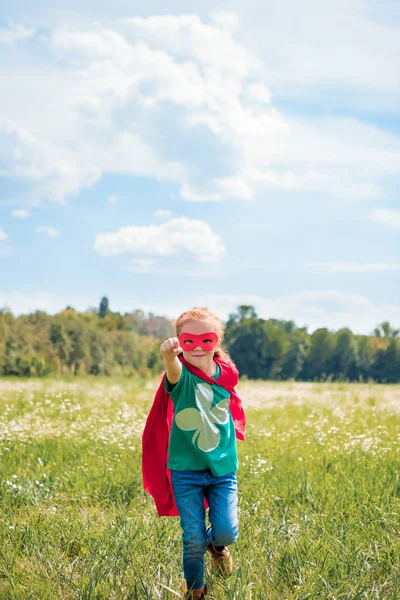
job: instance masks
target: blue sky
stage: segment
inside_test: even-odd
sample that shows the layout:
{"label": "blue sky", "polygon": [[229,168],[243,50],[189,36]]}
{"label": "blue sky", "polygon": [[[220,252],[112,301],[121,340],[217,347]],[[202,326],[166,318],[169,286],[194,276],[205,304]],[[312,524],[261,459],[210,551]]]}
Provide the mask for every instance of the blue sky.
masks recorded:
{"label": "blue sky", "polygon": [[224,319],[240,304],[253,304],[260,316],[295,320],[298,325],[336,329],[349,325],[355,332],[368,333],[383,319],[400,326],[400,205],[399,201],[400,177],[400,12],[398,2],[294,0],[215,3],[157,2],[140,3],[117,0],[99,8],[93,0],[41,4],[40,11],[17,0],[3,2],[0,30],[0,306],[7,305],[17,314],[40,309],[53,313],[70,304],[81,310],[98,305],[101,296],[108,295],[112,310],[142,309],[174,318],[193,305],[207,305]]}

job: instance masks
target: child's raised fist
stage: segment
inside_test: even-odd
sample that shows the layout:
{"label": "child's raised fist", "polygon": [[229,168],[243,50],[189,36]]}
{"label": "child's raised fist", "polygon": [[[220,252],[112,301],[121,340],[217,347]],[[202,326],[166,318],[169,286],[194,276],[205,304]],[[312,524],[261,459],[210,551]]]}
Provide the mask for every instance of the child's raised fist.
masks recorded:
{"label": "child's raised fist", "polygon": [[173,357],[177,356],[182,353],[182,348],[180,347],[178,338],[174,337],[166,340],[161,344],[160,348],[161,352],[165,358]]}

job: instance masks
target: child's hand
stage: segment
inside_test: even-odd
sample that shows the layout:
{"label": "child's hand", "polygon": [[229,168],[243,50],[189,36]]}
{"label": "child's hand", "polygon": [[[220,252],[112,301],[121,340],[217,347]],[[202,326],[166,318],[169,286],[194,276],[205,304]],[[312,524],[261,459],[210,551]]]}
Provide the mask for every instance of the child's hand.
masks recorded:
{"label": "child's hand", "polygon": [[178,338],[174,337],[175,338],[170,338],[163,342],[160,347],[161,352],[163,356],[166,360],[175,358],[177,356],[182,353],[182,348],[180,347]]}

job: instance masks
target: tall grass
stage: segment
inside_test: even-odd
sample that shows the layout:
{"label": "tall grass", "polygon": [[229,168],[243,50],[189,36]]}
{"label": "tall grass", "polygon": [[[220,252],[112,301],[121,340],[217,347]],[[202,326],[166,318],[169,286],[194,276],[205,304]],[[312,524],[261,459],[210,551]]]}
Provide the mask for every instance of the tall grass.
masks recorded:
{"label": "tall grass", "polygon": [[[240,538],[232,552],[236,566],[232,577],[225,581],[214,576],[207,563],[207,580],[213,599],[400,599],[399,472],[399,441],[400,386],[245,382],[239,387],[248,412],[247,440],[239,444]],[[0,379],[0,600],[80,600],[171,599],[180,597],[182,586],[181,555],[181,533],[178,519],[157,518],[152,499],[142,491],[140,437],[157,381],[95,379],[73,382]]]}

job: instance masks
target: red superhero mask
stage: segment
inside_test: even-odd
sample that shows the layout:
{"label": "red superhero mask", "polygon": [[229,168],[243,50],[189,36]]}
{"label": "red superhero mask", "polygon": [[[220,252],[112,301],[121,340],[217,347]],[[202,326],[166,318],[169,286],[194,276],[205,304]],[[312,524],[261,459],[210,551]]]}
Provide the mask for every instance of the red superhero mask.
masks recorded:
{"label": "red superhero mask", "polygon": [[208,332],[203,334],[199,335],[188,333],[183,333],[179,336],[179,340],[180,346],[184,351],[192,351],[197,347],[201,347],[205,351],[210,351],[214,350],[218,342],[218,335],[214,332]]}

